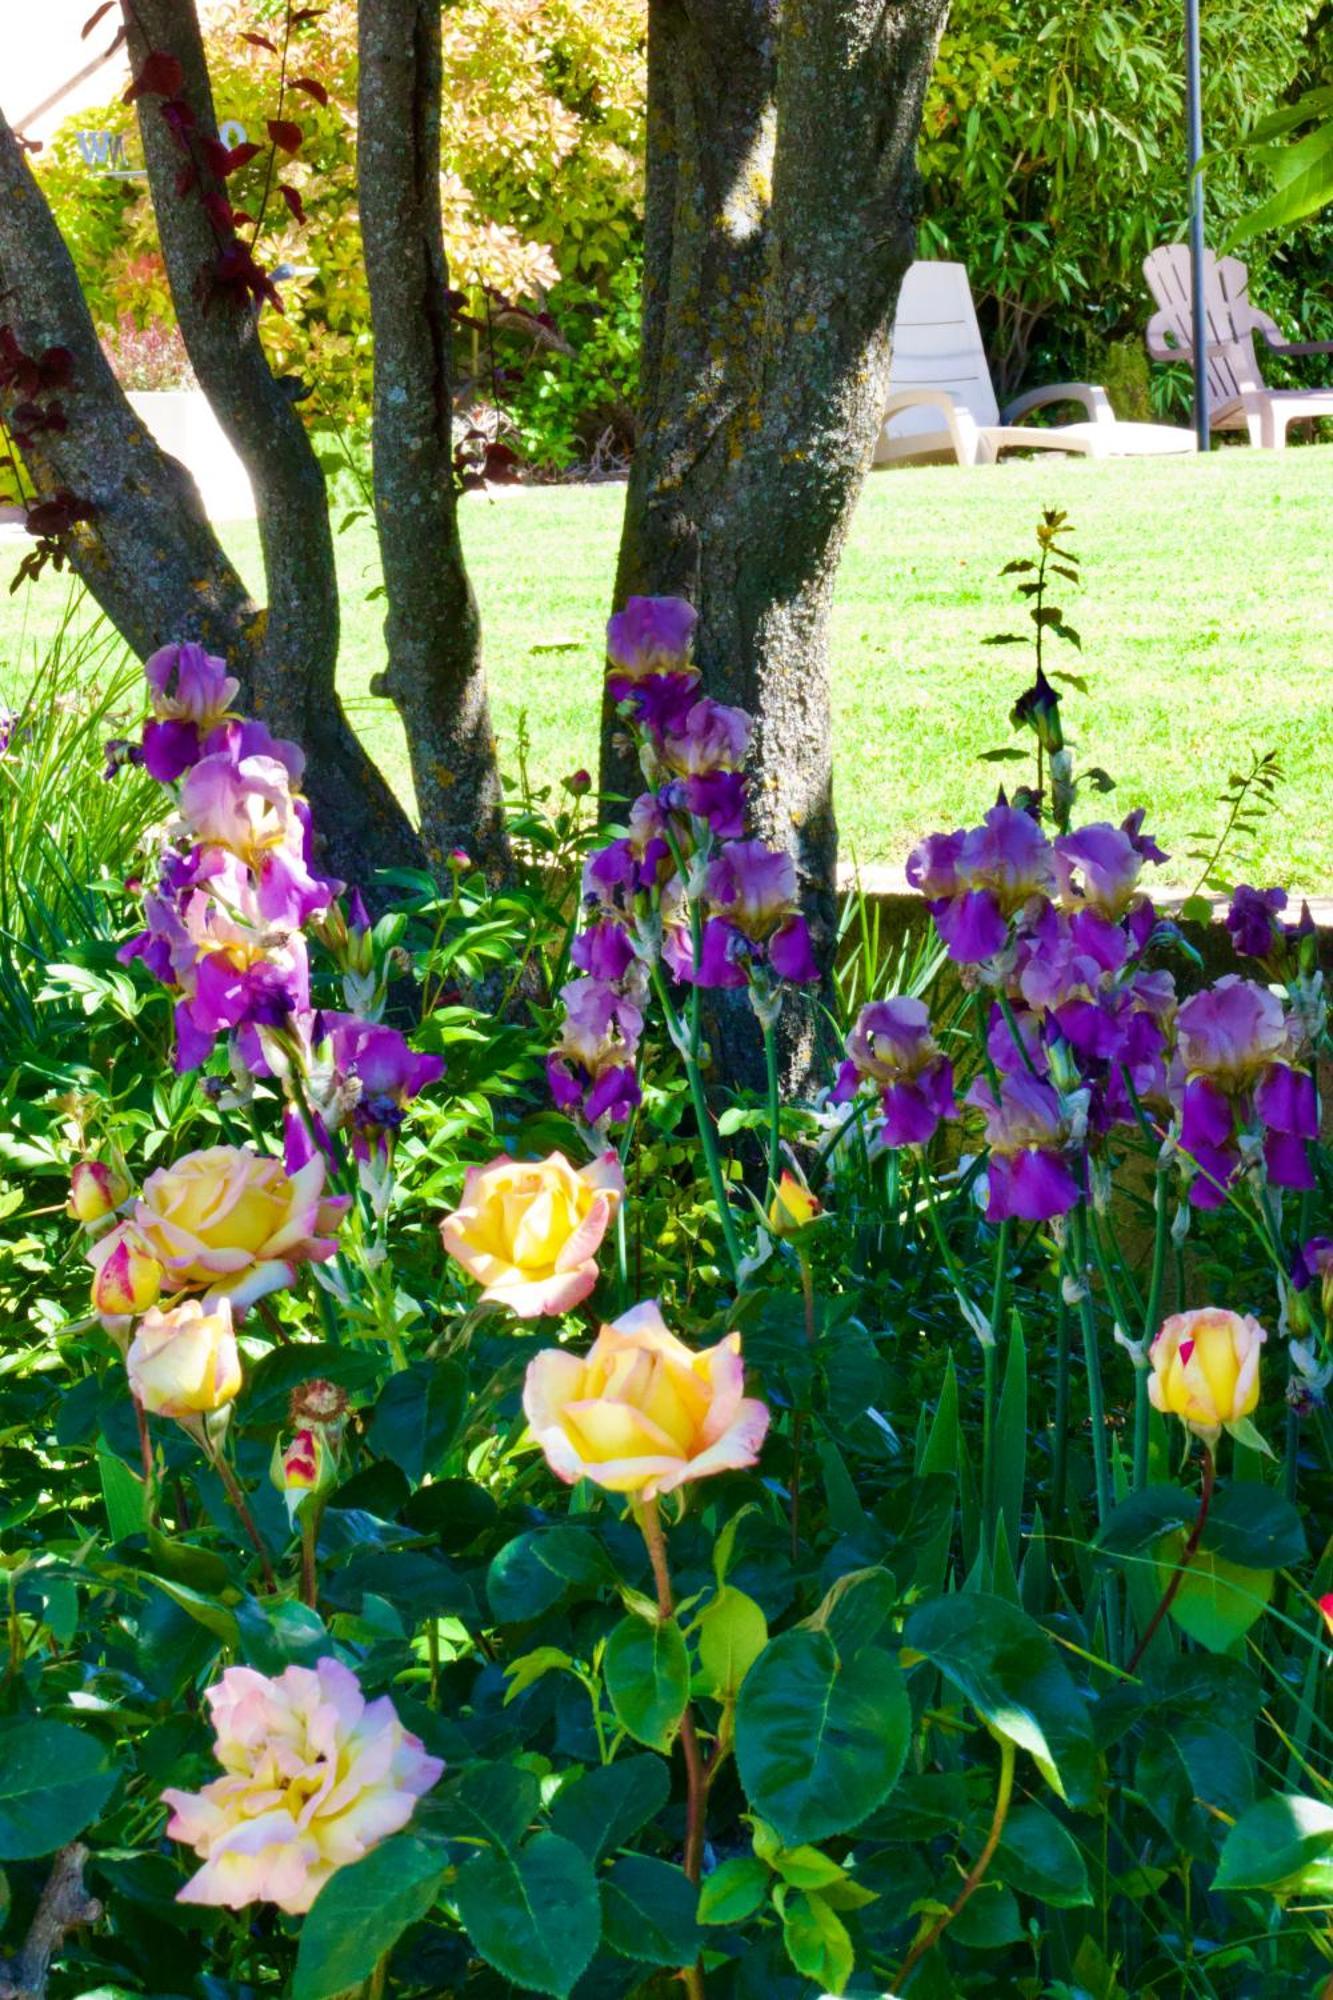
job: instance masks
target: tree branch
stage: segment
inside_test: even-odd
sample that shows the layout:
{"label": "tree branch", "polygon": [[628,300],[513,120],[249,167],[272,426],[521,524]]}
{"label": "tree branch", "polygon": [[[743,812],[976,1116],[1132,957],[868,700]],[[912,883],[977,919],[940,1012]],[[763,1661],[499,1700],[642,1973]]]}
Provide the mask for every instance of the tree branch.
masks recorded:
{"label": "tree branch", "polygon": [[50,1968],[70,1930],[99,1920],[103,1906],[87,1894],[82,1875],[88,1856],[87,1848],[76,1842],[57,1853],[20,1951],[12,1958],[0,1960],[0,2000],[44,2000]]}
{"label": "tree branch", "polygon": [[387,602],[388,668],[380,683],[405,719],[426,854],[438,869],[453,849],[464,848],[495,877],[509,867],[501,794],[480,645],[480,626],[459,537],[453,458],[452,332],[439,191],[440,151],[441,33],[439,0],[361,0],[359,14],[358,187],[374,340],[374,493]]}
{"label": "tree branch", "polygon": [[[25,353],[61,346],[73,357],[73,381],[61,396],[66,428],[42,432],[24,453],[24,464],[42,498],[63,489],[93,504],[92,518],[71,528],[65,542],[75,570],[109,618],[141,657],[170,640],[193,639],[224,656],[245,682],[251,673],[256,608],[208,524],[194,483],[183,467],[160,450],[120,389],[95,333],[71,257],[16,136],[0,112],[0,324],[10,324]],[[15,398],[0,396],[0,415],[11,416]]]}
{"label": "tree branch", "polygon": [[274,377],[260,343],[257,314],[244,290],[220,284],[219,259],[229,246],[208,198],[228,199],[198,141],[218,135],[210,79],[194,0],[122,0],[132,65],[137,78],[150,54],[168,54],[179,65],[182,81],[177,96],[193,121],[183,134],[193,177],[182,193],[177,181],[187,157],[158,95],[141,94],[136,106],[156,221],[178,321],[194,372],[250,477],[255,496],[269,601],[255,662],[253,696],[256,710],[278,735],[295,737],[309,752],[307,786],[332,867],[358,878],[377,866],[420,865],[424,852],[401,807],[351,731],[337,695],[335,674],[339,640],[339,597],[324,478],[293,402],[294,383]]}

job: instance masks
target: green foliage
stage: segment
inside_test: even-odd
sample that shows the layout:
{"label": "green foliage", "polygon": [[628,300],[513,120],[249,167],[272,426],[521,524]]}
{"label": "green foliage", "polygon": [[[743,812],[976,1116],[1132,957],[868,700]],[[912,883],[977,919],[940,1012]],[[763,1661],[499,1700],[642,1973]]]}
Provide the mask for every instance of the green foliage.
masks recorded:
{"label": "green foliage", "polygon": [[[1023,381],[1093,376],[1103,341],[1124,336],[1140,342],[1150,303],[1140,272],[1144,256],[1160,243],[1183,240],[1188,206],[1183,137],[1183,61],[1179,12],[1063,1],[1053,8],[1019,0],[1000,6],[965,0],[952,8],[925,110],[920,155],[926,189],[922,253],[964,261],[985,314],[992,362],[1004,398]],[[1207,176],[1210,234],[1218,240],[1253,206],[1265,179],[1254,157],[1226,152],[1264,108],[1277,105],[1311,72],[1317,44],[1306,39],[1315,10],[1308,0],[1227,0],[1201,10],[1205,132],[1214,156]],[[1257,261],[1254,287],[1265,305],[1294,307],[1304,284]],[[1174,393],[1164,381],[1154,394]]]}

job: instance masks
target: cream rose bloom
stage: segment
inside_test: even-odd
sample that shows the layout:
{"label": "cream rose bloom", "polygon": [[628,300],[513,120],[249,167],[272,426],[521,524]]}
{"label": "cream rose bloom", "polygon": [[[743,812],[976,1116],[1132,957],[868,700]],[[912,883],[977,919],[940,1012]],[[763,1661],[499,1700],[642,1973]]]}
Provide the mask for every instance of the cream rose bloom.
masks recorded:
{"label": "cream rose bloom", "polygon": [[693,1480],[755,1464],[771,1418],[763,1402],[745,1397],[740,1335],[733,1332],[712,1348],[694,1352],[667,1330],[655,1300],[639,1305],[602,1329],[586,1358],[560,1348],[537,1354],[527,1370],[522,1404],[531,1429],[556,1476],[571,1484],[583,1476],[607,1489],[649,1500]]}
{"label": "cream rose bloom", "polygon": [[207,1695],[215,1731],[215,1754],[225,1773],[196,1795],[171,1788],[161,1795],[171,1811],[167,1834],[193,1848],[204,1864],[178,1894],[182,1902],[238,1909],[265,1901],[295,1915],[306,1912],[329,1877],[408,1824],[418,1798],[434,1787],[445,1767],[400,1722],[387,1696],[367,1704],[355,1674],[333,1658],[322,1658],[313,1669],[291,1666],[274,1679],[242,1666],[228,1669]]}
{"label": "cream rose bloom", "polygon": [[125,1359],[131,1389],[146,1411],[178,1420],[212,1412],[230,1403],[240,1391],[242,1376],[229,1299],[221,1297],[208,1310],[195,1299],[187,1299],[169,1311],[149,1310],[142,1319]]}
{"label": "cream rose bloom", "polygon": [[579,1171],[557,1151],[541,1162],[518,1162],[502,1156],[483,1167],[468,1169],[460,1206],[441,1223],[444,1249],[483,1286],[482,1299],[509,1306],[520,1319],[565,1312],[589,1295],[598,1277],[595,1255],[624,1193],[623,1175],[615,1151],[609,1151]]}
{"label": "cream rose bloom", "polygon": [[134,1212],[138,1236],[163,1269],[163,1292],[205,1290],[209,1304],[226,1295],[238,1309],[294,1282],[300,1263],[326,1260],[336,1252],[335,1234],[347,1206],[347,1197],[324,1197],[325,1161],[318,1154],[296,1173],[288,1176],[281,1161],[243,1148],[218,1146],[192,1153],[148,1176]]}
{"label": "cream rose bloom", "polygon": [[1250,1415],[1258,1403],[1260,1358],[1266,1332],[1254,1318],[1212,1306],[1168,1317],[1148,1352],[1153,1371],[1148,1382],[1149,1399],[1158,1411],[1176,1415],[1201,1438],[1215,1443],[1223,1425]]}

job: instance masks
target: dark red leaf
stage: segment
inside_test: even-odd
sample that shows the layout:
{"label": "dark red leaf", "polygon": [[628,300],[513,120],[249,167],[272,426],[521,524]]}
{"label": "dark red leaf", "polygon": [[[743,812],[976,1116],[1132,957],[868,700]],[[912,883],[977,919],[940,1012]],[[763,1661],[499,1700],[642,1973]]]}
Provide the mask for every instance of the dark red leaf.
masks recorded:
{"label": "dark red leaf", "polygon": [[322,107],[327,107],[329,100],[329,94],[325,86],[316,79],[309,77],[302,77],[293,80],[290,86],[293,90],[301,91],[309,96]]}
{"label": "dark red leaf", "polygon": [[152,51],[145,59],[133,81],[124,94],[123,101],[128,104],[145,95],[153,95],[169,98],[175,97],[183,85],[184,73],[179,60],[173,55],[164,51]]}
{"label": "dark red leaf", "polygon": [[38,359],[37,365],[44,388],[66,387],[72,382],[74,373],[74,358],[68,347],[54,346],[44,350]]}
{"label": "dark red leaf", "polygon": [[202,197],[202,206],[217,230],[227,236],[234,231],[234,217],[232,208],[225,195],[211,190]]}
{"label": "dark red leaf", "polygon": [[272,41],[261,33],[253,32],[243,32],[240,39],[254,46],[260,47],[273,54],[278,54],[276,46]]}
{"label": "dark red leaf", "polygon": [[201,147],[208,164],[215,176],[224,180],[242,168],[264,150],[257,143],[248,141],[229,149],[216,139],[204,138],[201,142]]}
{"label": "dark red leaf", "polygon": [[291,25],[297,27],[308,25],[322,18],[327,9],[304,8],[294,11],[290,17]]}
{"label": "dark red leaf", "polygon": [[289,154],[295,154],[302,144],[303,134],[301,126],[294,121],[282,119],[268,119],[266,123],[269,137],[275,147]]}
{"label": "dark red leaf", "polygon": [[93,13],[85,22],[80,32],[80,39],[86,39],[99,22],[111,9],[116,0],[102,0],[102,4],[97,7]]}
{"label": "dark red leaf", "polygon": [[196,121],[193,109],[183,98],[171,98],[161,105],[162,118],[182,147],[188,147],[187,134],[194,128]]}
{"label": "dark red leaf", "polygon": [[305,225],[308,219],[299,192],[293,187],[283,183],[278,183],[277,191],[286,204],[294,220],[300,225]]}

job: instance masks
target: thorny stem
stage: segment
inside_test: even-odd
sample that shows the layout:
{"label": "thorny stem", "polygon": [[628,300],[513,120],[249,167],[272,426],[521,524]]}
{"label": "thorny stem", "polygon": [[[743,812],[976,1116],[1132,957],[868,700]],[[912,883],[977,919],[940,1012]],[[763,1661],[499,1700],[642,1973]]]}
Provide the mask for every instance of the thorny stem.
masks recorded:
{"label": "thorny stem", "polygon": [[135,1414],[148,1502],[150,1506],[155,1482],[154,1456],[145,1408],[139,1398],[132,1394],[131,1398]]}
{"label": "thorny stem", "polygon": [[272,1595],[277,1593],[277,1582],[266,1546],[255,1522],[239,1480],[220,1449],[209,1438],[205,1429],[204,1442],[207,1455],[222,1482],[232,1506],[247,1536],[258,1554],[267,1591]]}
{"label": "thorny stem", "polygon": [[1178,1594],[1188,1568],[1198,1551],[1212,1501],[1215,1479],[1215,1459],[1211,1446],[1205,1443],[1199,1510],[1175,1570],[1128,1663],[1128,1672],[1135,1671]]}
{"label": "thorny stem", "polygon": [[960,1913],[983,1880],[1000,1842],[1011,1802],[1015,1771],[1016,1745],[1005,1736],[1001,1741],[1001,1763],[994,1809],[986,1840],[952,1905],[937,1919],[912,1948],[899,1973],[891,1983],[894,1988],[901,1987],[919,1962],[934,1946]]}
{"label": "thorny stem", "polygon": [[317,1561],[318,1516],[316,1504],[309,1501],[301,1520],[301,1600],[310,1609],[316,1609],[318,1594]]}
{"label": "thorny stem", "polygon": [[[684,1872],[692,1883],[698,1884],[702,1869],[708,1784],[711,1774],[705,1767],[696,1732],[692,1708],[688,1701],[681,1720],[680,1738],[687,1774],[687,1827],[683,1860]],[[657,1498],[640,1503],[635,1510],[647,1548],[654,1577],[659,1623],[665,1624],[676,1617],[664,1535]],[[696,1990],[702,1994],[701,1981]]]}
{"label": "thorny stem", "polygon": [[[805,1411],[799,1408],[794,1412],[792,1435],[793,1460],[790,1481],[790,1529],[792,1562],[796,1562],[799,1550],[799,1529]],[[813,1273],[808,1256],[803,1252],[798,1252],[803,1295],[805,1336],[808,1347],[813,1347],[816,1339]]]}

